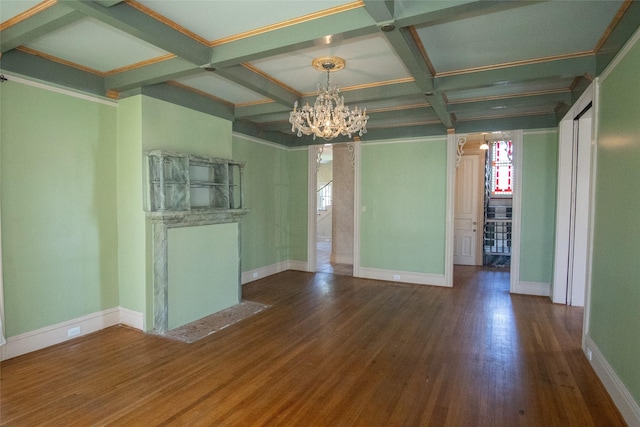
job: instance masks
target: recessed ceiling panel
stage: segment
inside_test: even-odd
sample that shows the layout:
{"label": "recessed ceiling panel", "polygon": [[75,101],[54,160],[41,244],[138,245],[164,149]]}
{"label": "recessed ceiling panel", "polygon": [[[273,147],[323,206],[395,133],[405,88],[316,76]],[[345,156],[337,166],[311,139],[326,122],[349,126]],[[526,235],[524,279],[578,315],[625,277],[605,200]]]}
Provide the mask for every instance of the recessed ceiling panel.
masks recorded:
{"label": "recessed ceiling panel", "polygon": [[498,96],[507,96],[515,94],[543,92],[551,91],[566,90],[568,91],[573,82],[573,79],[557,79],[555,80],[536,81],[530,82],[501,84],[488,87],[477,88],[455,91],[447,92],[447,99],[452,102],[469,99],[479,99]]}
{"label": "recessed ceiling panel", "polygon": [[10,19],[20,14],[25,12],[33,7],[37,5],[42,2],[39,0],[18,0],[20,1],[12,0],[2,0],[0,4],[0,24],[5,22]]}
{"label": "recessed ceiling panel", "polygon": [[345,87],[370,84],[411,77],[395,53],[390,47],[386,39],[380,34],[372,34],[333,44],[305,49],[251,62],[251,65],[274,78],[301,93],[311,93],[316,91],[318,83],[326,83],[327,75],[323,72],[315,70],[311,64],[313,59],[323,56],[337,56],[346,60],[344,69],[330,74],[330,83]]}
{"label": "recessed ceiling panel", "polygon": [[432,26],[417,27],[417,32],[437,73],[466,69],[525,60],[592,51],[622,5],[622,1],[557,1],[536,3],[496,13],[463,19]]}
{"label": "recessed ceiling panel", "polygon": [[[428,103],[427,98],[423,95],[416,95],[414,96],[405,96],[400,98],[396,98],[373,101],[361,102],[358,106],[366,107],[368,111],[391,110],[403,110],[407,108],[419,106],[428,107]],[[346,102],[345,102],[348,106],[350,105]]]}
{"label": "recessed ceiling panel", "polygon": [[483,109],[478,111],[464,112],[456,113],[457,121],[465,121],[491,118],[506,117],[545,114],[553,113],[555,105],[551,106],[543,105],[525,105],[506,108],[499,107]]}
{"label": "recessed ceiling panel", "polygon": [[146,61],[169,53],[106,24],[91,18],[84,18],[71,24],[40,37],[25,45],[31,49],[102,72],[106,72],[133,64]]}
{"label": "recessed ceiling panel", "polygon": [[178,79],[175,80],[181,84],[206,93],[226,101],[235,105],[256,102],[267,101],[268,99],[261,95],[233,82],[213,73],[204,73]]}
{"label": "recessed ceiling panel", "polygon": [[298,1],[284,0],[267,2],[263,1],[236,0],[220,1],[171,1],[143,0],[140,3],[181,26],[209,41],[213,41],[247,32],[252,30],[286,22],[296,18],[350,3],[350,0],[312,0]]}

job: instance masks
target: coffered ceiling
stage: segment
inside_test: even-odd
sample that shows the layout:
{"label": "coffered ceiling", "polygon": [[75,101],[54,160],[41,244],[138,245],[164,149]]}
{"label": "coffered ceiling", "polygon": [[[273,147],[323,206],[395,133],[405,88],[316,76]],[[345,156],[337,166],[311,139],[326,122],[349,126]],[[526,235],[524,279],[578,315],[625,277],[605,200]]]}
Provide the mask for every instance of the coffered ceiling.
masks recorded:
{"label": "coffered ceiling", "polygon": [[345,69],[331,73],[331,82],[340,85],[347,105],[367,107],[369,118],[368,132],[361,140],[442,134],[451,128],[460,133],[554,126],[592,79],[599,74],[640,24],[640,3],[629,1],[556,1],[296,0],[95,0],[0,0],[0,66],[4,74],[35,79],[95,95],[118,99],[141,93],[234,121],[234,130],[289,146],[323,142],[293,135],[287,119],[295,101],[313,103],[318,83],[326,81],[326,75],[313,69],[310,62],[316,57],[334,55],[345,59]]}

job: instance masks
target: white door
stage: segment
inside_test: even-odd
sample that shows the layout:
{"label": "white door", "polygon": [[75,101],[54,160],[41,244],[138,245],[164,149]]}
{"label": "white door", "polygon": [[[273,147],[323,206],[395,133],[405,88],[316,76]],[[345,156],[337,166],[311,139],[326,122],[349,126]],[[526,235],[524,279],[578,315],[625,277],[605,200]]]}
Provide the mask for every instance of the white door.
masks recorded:
{"label": "white door", "polygon": [[560,127],[559,165],[557,195],[556,241],[552,301],[556,303],[578,306],[584,306],[587,293],[587,278],[589,255],[590,222],[591,154],[592,125],[594,112],[590,103],[585,106],[586,101],[576,103],[575,110],[579,112],[570,111],[561,122]]}
{"label": "white door", "polygon": [[476,265],[477,241],[479,232],[478,225],[479,172],[480,162],[480,156],[476,154],[470,155],[463,155],[456,170],[456,179],[454,215],[454,264],[469,265]]}
{"label": "white door", "polygon": [[572,214],[573,218],[572,225],[573,238],[570,243],[569,276],[567,295],[567,305],[584,307],[585,298],[585,289],[588,253],[587,254],[589,229],[589,198],[591,134],[593,110],[589,109],[576,123],[576,134],[577,140],[575,144],[577,151],[575,155],[577,168],[575,178],[574,208]]}

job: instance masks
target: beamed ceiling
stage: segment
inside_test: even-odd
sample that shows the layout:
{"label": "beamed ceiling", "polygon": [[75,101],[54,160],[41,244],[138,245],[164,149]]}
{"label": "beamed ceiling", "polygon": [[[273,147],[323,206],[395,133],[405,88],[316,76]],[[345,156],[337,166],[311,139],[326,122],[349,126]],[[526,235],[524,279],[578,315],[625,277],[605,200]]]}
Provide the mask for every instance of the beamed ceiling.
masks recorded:
{"label": "beamed ceiling", "polygon": [[307,137],[298,138],[292,133],[287,119],[295,101],[313,103],[318,84],[327,77],[310,66],[315,57],[334,55],[346,59],[345,69],[331,74],[331,82],[340,85],[347,105],[366,106],[370,117],[367,134],[361,140],[441,135],[452,129],[459,133],[554,127],[572,103],[609,62],[640,24],[640,3],[633,1],[456,1],[360,0],[356,1],[141,0],[45,0],[0,0],[0,66],[4,74],[39,80],[97,96],[120,99],[140,93],[233,121],[234,130],[288,146],[325,142]]}

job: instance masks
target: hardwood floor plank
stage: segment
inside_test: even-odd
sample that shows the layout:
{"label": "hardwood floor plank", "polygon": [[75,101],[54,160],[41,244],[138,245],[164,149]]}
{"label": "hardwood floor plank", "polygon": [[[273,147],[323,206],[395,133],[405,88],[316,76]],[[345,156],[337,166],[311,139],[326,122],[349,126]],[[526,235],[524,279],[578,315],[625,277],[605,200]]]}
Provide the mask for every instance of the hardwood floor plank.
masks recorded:
{"label": "hardwood floor plank", "polygon": [[243,286],[243,298],[270,305],[266,310],[190,345],[122,327],[115,327],[0,363],[0,425],[127,426],[131,425],[208,426],[516,426],[621,426],[625,424],[581,350],[582,309],[551,304],[547,298],[509,294],[509,274],[492,268],[456,267],[453,289],[288,271]]}

